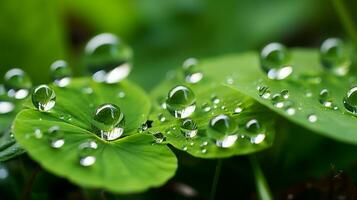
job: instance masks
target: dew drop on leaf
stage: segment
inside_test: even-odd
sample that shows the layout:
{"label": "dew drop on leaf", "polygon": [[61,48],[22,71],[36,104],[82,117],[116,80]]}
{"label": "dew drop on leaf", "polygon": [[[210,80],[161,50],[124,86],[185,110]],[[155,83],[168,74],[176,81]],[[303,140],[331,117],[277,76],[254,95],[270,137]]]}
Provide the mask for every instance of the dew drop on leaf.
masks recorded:
{"label": "dew drop on leaf", "polygon": [[315,123],[318,119],[318,117],[314,114],[309,114],[307,117],[308,121],[312,123]]}
{"label": "dew drop on leaf", "polygon": [[284,97],[279,93],[275,94],[274,94],[271,99],[272,104],[277,108],[281,108],[284,107]]}
{"label": "dew drop on leaf", "polygon": [[251,143],[255,144],[259,144],[259,143],[263,142],[266,137],[267,136],[263,133],[261,133],[257,134],[257,135],[250,138]]}
{"label": "dew drop on leaf", "polygon": [[357,116],[357,86],[353,86],[355,87],[350,88],[347,92],[343,100],[343,103],[346,110],[351,113]]}
{"label": "dew drop on leaf", "polygon": [[34,88],[34,89],[31,96],[32,98],[32,102],[36,109],[37,109],[44,112],[51,110],[55,105],[56,103],[56,95],[53,89],[46,85],[41,85]]}
{"label": "dew drop on leaf", "polygon": [[108,104],[103,104],[99,106],[98,106],[93,115],[93,123],[92,125],[98,136],[105,140],[110,141],[118,139],[123,133],[124,132],[124,128],[125,122],[124,115],[121,111],[119,107],[113,104],[112,104],[106,103]]}
{"label": "dew drop on leaf", "polygon": [[260,54],[261,67],[262,69],[267,75],[269,79],[277,80],[281,80],[286,78],[293,72],[293,68],[291,65],[291,57],[289,52],[287,48],[283,45],[279,43],[270,43],[263,48]]}
{"label": "dew drop on leaf", "polygon": [[258,90],[258,94],[261,98],[265,99],[269,99],[271,95],[271,92],[269,87],[265,86],[258,86],[257,89]]}
{"label": "dew drop on leaf", "polygon": [[350,51],[348,48],[341,39],[337,38],[327,38],[322,44],[320,48],[320,57],[322,65],[329,71],[336,75],[341,76],[346,75],[348,72],[351,64]]}
{"label": "dew drop on leaf", "polygon": [[322,89],[319,94],[319,99],[320,105],[321,103],[324,107],[328,108],[332,108],[333,106],[333,104],[329,94],[329,91],[326,89]]}
{"label": "dew drop on leaf", "polygon": [[80,165],[86,167],[91,166],[96,162],[96,158],[95,156],[98,145],[95,141],[86,141],[78,146],[78,151],[79,161]]}
{"label": "dew drop on leaf", "polygon": [[220,100],[217,96],[213,96],[211,99],[212,103],[215,104],[219,104],[220,102]]}
{"label": "dew drop on leaf", "polygon": [[280,94],[284,99],[288,99],[289,97],[289,91],[286,89],[285,89],[281,91]]}
{"label": "dew drop on leaf", "polygon": [[2,114],[6,114],[12,112],[14,110],[15,106],[12,102],[6,101],[4,101],[0,100],[0,115]]}
{"label": "dew drop on leaf", "polygon": [[186,82],[192,84],[198,83],[203,77],[203,73],[198,69],[197,70],[197,66],[198,62],[197,59],[193,58],[189,58],[185,60],[182,66]]}
{"label": "dew drop on leaf", "polygon": [[233,113],[236,114],[238,114],[242,112],[243,110],[243,108],[239,106],[235,108],[234,109]]}
{"label": "dew drop on leaf", "polygon": [[234,135],[228,135],[224,137],[224,138],[220,140],[216,140],[216,146],[223,148],[228,148],[234,145],[238,137],[238,135],[236,134]]}
{"label": "dew drop on leaf", "polygon": [[160,132],[155,133],[153,134],[154,140],[155,143],[159,144],[165,141],[166,141],[166,137]]}
{"label": "dew drop on leaf", "polygon": [[238,128],[237,124],[235,122],[232,118],[227,115],[223,114],[221,114],[214,117],[210,120],[209,125],[208,131],[207,133],[209,137],[215,139],[216,143],[216,145],[223,148],[227,148],[233,145],[237,139],[236,132]]}
{"label": "dew drop on leaf", "polygon": [[60,129],[58,126],[53,126],[48,129],[48,136],[49,142],[51,147],[57,149],[61,148],[65,143],[64,134]]}
{"label": "dew drop on leaf", "polygon": [[66,61],[62,60],[57,60],[53,62],[50,67],[50,72],[51,78],[55,85],[56,85],[59,87],[66,87],[71,81],[72,73],[71,69],[68,65]]}
{"label": "dew drop on leaf", "polygon": [[109,33],[103,33],[94,37],[86,44],[85,51],[85,62],[87,66],[88,71],[92,73],[94,80],[98,82],[104,82],[110,84],[118,83],[119,82],[127,77],[131,71],[132,67],[132,60],[133,56],[132,49],[121,41],[121,39],[114,35]]}
{"label": "dew drop on leaf", "polygon": [[184,119],[182,122],[182,123],[180,127],[181,131],[187,139],[188,138],[192,138],[196,136],[198,131],[198,126],[196,122],[191,119]]}
{"label": "dew drop on leaf", "polygon": [[7,92],[8,96],[17,99],[23,99],[27,97],[32,86],[32,83],[30,78],[23,70],[16,68],[12,69],[11,69],[5,73],[4,80],[4,86]]}
{"label": "dew drop on leaf", "polygon": [[165,122],[166,120],[166,116],[165,118],[164,114],[160,113],[158,116],[159,121],[161,122]]}
{"label": "dew drop on leaf", "polygon": [[253,133],[257,133],[261,128],[259,121],[255,119],[253,119],[249,120],[246,124],[245,127],[247,131]]}
{"label": "dew drop on leaf", "polygon": [[182,85],[178,85],[170,90],[167,97],[166,101],[166,105],[167,109],[171,115],[172,115],[176,118],[186,118],[190,116],[195,111],[196,107],[196,100],[195,95],[191,89],[187,87]]}

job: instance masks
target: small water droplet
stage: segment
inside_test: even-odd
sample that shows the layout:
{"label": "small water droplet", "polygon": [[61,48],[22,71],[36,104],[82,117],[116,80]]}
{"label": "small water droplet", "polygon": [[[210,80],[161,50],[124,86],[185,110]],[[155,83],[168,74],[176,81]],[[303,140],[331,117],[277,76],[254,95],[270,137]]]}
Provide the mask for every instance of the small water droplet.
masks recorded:
{"label": "small water droplet", "polygon": [[194,84],[199,82],[203,77],[203,73],[199,70],[197,66],[198,62],[197,59],[193,58],[189,58],[185,60],[182,67],[184,72],[186,82],[189,83]]}
{"label": "small water droplet", "polygon": [[312,97],[312,92],[308,90],[305,92],[305,96],[308,97]]}
{"label": "small water droplet", "polygon": [[167,110],[176,118],[186,118],[193,114],[196,108],[196,99],[194,94],[192,90],[185,86],[180,85],[171,89],[168,94],[166,101]]}
{"label": "small water droplet", "polygon": [[161,122],[165,122],[166,120],[166,118],[161,112],[158,116],[159,121]]}
{"label": "small water droplet", "polygon": [[83,89],[81,90],[83,94],[92,94],[93,93],[93,89],[89,87],[83,87],[85,88],[81,88]]}
{"label": "small water droplet", "polygon": [[37,128],[35,129],[33,134],[36,139],[41,139],[43,135],[42,131],[39,129]]}
{"label": "small water droplet", "polygon": [[207,150],[208,149],[205,148],[201,149],[201,153],[204,154],[208,153],[207,152]]}
{"label": "small water droplet", "polygon": [[99,106],[98,106],[93,115],[93,122],[92,126],[98,136],[105,140],[110,141],[118,139],[123,133],[124,131],[125,119],[124,115],[121,111],[121,109],[117,106],[116,105],[107,103],[108,104],[103,104]]}
{"label": "small water droplet", "polygon": [[248,121],[245,126],[246,130],[252,133],[254,133],[258,132],[261,128],[259,121],[256,119],[252,119]]}
{"label": "small water droplet", "polygon": [[87,66],[88,71],[92,73],[94,80],[98,82],[104,82],[110,84],[118,83],[119,82],[127,77],[131,71],[132,67],[132,61],[133,55],[132,50],[130,47],[123,43],[121,39],[114,35],[109,33],[103,33],[94,37],[86,44],[85,51],[85,63]]}
{"label": "small water droplet", "polygon": [[233,112],[235,113],[233,114],[238,114],[242,112],[243,110],[243,108],[239,106],[235,108]]}
{"label": "small water droplet", "polygon": [[78,149],[79,161],[80,165],[87,167],[92,166],[96,161],[96,156],[95,158],[96,151],[98,147],[97,143],[94,141],[87,141],[79,145]]}
{"label": "small water droplet", "polygon": [[347,92],[343,100],[343,103],[346,110],[356,116],[357,116],[357,86],[353,86],[355,87],[350,88]]}
{"label": "small water droplet", "polygon": [[287,78],[293,71],[293,67],[291,65],[291,57],[289,52],[285,46],[279,43],[270,43],[263,48],[260,55],[261,67],[263,70],[267,75],[269,79],[280,80]]}
{"label": "small water droplet", "polygon": [[164,142],[165,140],[166,142],[166,137],[161,133],[160,132],[153,134],[153,135],[155,143],[159,144]]}
{"label": "small water droplet", "polygon": [[258,90],[258,94],[261,98],[265,99],[269,99],[271,95],[271,92],[269,87],[265,86],[258,86],[257,89]]}
{"label": "small water droplet", "polygon": [[232,77],[228,77],[226,80],[226,83],[230,85],[232,85],[234,83],[234,79]]}
{"label": "small water droplet", "polygon": [[51,110],[55,105],[56,101],[56,95],[53,89],[46,85],[40,85],[33,90],[32,95],[32,102],[35,107],[36,108],[41,111],[45,111],[44,112]]}
{"label": "small water droplet", "polygon": [[329,92],[327,89],[324,89],[320,91],[319,96],[319,102],[325,107],[330,108],[334,107],[332,100],[330,97]]}
{"label": "small water droplet", "polygon": [[220,100],[217,96],[213,96],[211,99],[212,103],[215,104],[219,104],[220,102]]}
{"label": "small water droplet", "polygon": [[198,127],[196,122],[191,119],[184,119],[182,123],[180,129],[181,127],[181,131],[185,136],[187,138],[192,138],[196,136],[198,131]]}
{"label": "small water droplet", "polygon": [[310,114],[310,116],[309,114],[307,118],[309,122],[314,123],[318,120],[317,116],[314,114]]}
{"label": "small water droplet", "polygon": [[185,145],[183,145],[182,149],[183,151],[187,151],[188,149],[189,148]]}
{"label": "small water droplet", "polygon": [[285,99],[288,99],[289,97],[289,91],[286,89],[285,89],[280,92],[281,96]]}
{"label": "small water droplet", "polygon": [[124,91],[120,91],[119,93],[118,91],[118,97],[120,98],[124,98],[126,95]]}
{"label": "small water droplet", "polygon": [[61,148],[65,143],[64,134],[60,129],[59,126],[53,126],[48,129],[49,142],[51,147],[57,149]]}
{"label": "small water droplet", "polygon": [[255,144],[259,144],[264,141],[264,140],[266,137],[266,135],[262,133],[259,134],[258,134],[255,136],[250,138],[251,143]]}
{"label": "small water droplet", "polygon": [[138,132],[141,133],[147,130],[152,127],[152,125],[153,121],[151,120],[147,120],[144,124],[140,125],[142,126],[138,128]]}
{"label": "small water droplet", "polygon": [[271,99],[272,104],[277,108],[283,108],[284,106],[284,98],[281,94],[277,93],[278,94],[274,94]]}
{"label": "small water droplet", "polygon": [[50,71],[52,80],[56,86],[57,85],[59,87],[66,87],[71,81],[72,73],[71,69],[68,65],[66,61],[62,60],[58,60],[54,62],[53,62],[50,67]]}
{"label": "small water droplet", "polygon": [[14,110],[15,106],[12,102],[6,101],[1,101],[0,99],[0,114],[6,114],[12,112]]}
{"label": "small water droplet", "polygon": [[329,71],[336,75],[341,76],[343,76],[347,74],[349,70],[351,63],[351,54],[350,50],[344,43],[341,39],[337,38],[327,38],[322,44],[320,50],[320,57],[322,65]]}
{"label": "small water droplet", "polygon": [[23,99],[27,97],[32,86],[32,83],[29,77],[23,70],[16,68],[7,71],[4,77],[4,86],[7,91],[8,96],[17,99]]}
{"label": "small water droplet", "polygon": [[288,115],[293,116],[291,115],[295,115],[296,111],[296,109],[295,108],[291,106],[287,106],[285,109],[285,111]]}
{"label": "small water droplet", "polygon": [[206,104],[203,104],[202,108],[204,112],[208,112],[211,111],[211,108],[208,103],[204,103]]}
{"label": "small water droplet", "polygon": [[216,146],[223,148],[228,148],[234,145],[238,137],[238,135],[234,134],[236,135],[229,135],[225,136],[222,140],[216,140]]}
{"label": "small water droplet", "polygon": [[206,141],[202,142],[200,145],[201,147],[209,145],[208,144],[208,142]]}
{"label": "small water droplet", "polygon": [[194,146],[195,143],[194,142],[190,142],[190,146]]}

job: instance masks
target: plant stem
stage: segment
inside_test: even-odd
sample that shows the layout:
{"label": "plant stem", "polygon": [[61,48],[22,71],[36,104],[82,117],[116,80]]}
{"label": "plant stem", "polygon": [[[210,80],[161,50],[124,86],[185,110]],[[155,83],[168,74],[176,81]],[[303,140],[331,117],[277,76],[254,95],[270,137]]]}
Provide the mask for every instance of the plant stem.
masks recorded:
{"label": "plant stem", "polygon": [[265,178],[258,161],[255,155],[250,155],[249,158],[252,168],[255,179],[256,189],[258,194],[258,198],[262,200],[271,200],[273,199],[271,194],[270,189]]}
{"label": "plant stem", "polygon": [[352,41],[354,44],[355,48],[357,48],[357,30],[355,25],[354,24],[350,14],[349,15],[348,11],[345,6],[343,0],[332,0],[333,6],[334,7],[339,18],[345,30],[352,40]]}
{"label": "plant stem", "polygon": [[208,199],[212,200],[216,199],[215,198],[217,187],[218,182],[221,170],[222,164],[223,159],[222,161],[222,159],[218,159],[217,162],[215,170],[215,172],[213,180],[211,189],[210,198]]}
{"label": "plant stem", "polygon": [[41,170],[41,167],[37,165],[34,170],[26,184],[23,190],[21,197],[22,200],[26,200],[31,198],[30,197],[32,189],[33,186],[35,181],[38,174]]}

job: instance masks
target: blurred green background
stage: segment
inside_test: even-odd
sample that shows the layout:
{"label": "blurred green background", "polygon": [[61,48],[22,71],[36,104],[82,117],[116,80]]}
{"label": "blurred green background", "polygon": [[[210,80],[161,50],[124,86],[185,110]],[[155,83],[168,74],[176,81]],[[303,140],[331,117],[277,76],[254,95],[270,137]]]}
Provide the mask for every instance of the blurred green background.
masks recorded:
{"label": "blurred green background", "polygon": [[[15,67],[23,68],[32,78],[35,84],[45,83],[49,81],[49,66],[54,60],[61,59],[67,60],[78,77],[83,73],[82,56],[85,43],[94,35],[104,32],[111,32],[116,34],[133,47],[135,56],[133,70],[129,77],[148,91],[164,78],[166,72],[181,65],[184,59],[190,57],[205,58],[251,50],[258,50],[267,43],[274,41],[282,42],[290,47],[318,47],[322,41],[328,37],[340,37],[349,41],[330,0],[153,0],[25,0],[0,0],[0,77],[9,69]],[[357,181],[357,164],[353,159],[357,152],[355,147],[330,140],[309,132],[301,128],[290,125],[284,129],[272,149],[262,153],[261,162],[274,193],[284,196],[291,190],[299,193],[312,192],[303,184],[310,184],[315,190],[325,190],[324,184],[335,184],[339,187],[344,187],[348,193],[352,183],[341,173],[337,178],[334,169],[343,169]],[[126,199],[182,199],[186,196],[173,197],[173,184],[184,183],[192,186],[201,194],[195,199],[203,199],[209,192],[215,165],[215,160],[200,160],[176,151],[179,159],[179,170],[173,181],[161,188],[151,190],[147,193],[122,197]],[[246,157],[235,157],[225,160],[218,188],[218,197],[229,197],[237,194],[243,198],[249,197],[255,198],[254,182]],[[76,199],[91,196],[93,191],[83,191],[64,180],[42,171],[34,186],[33,199]],[[25,169],[16,160],[7,163],[11,174],[21,174],[12,177],[6,184],[12,187],[1,187],[0,191],[7,191],[10,199],[13,191],[22,190],[21,186],[30,175],[23,176],[25,170],[33,171],[36,167],[35,163]],[[357,0],[344,0],[355,22],[357,22]],[[95,190],[94,197],[85,199],[103,199]],[[31,161],[25,156],[20,163]],[[108,193],[105,199],[115,199]],[[308,197],[316,198],[308,193]],[[333,176],[328,175],[332,170]]]}
{"label": "blurred green background", "polygon": [[[0,74],[4,74],[9,68],[17,67],[25,69],[31,76],[36,84],[49,81],[48,66],[56,59],[67,59],[78,76],[83,71],[81,61],[83,46],[88,39],[96,34],[103,32],[111,32],[116,34],[134,48],[135,58],[134,69],[130,78],[136,81],[147,89],[152,88],[164,75],[167,70],[179,66],[186,57],[193,57],[202,58],[249,50],[258,50],[265,44],[272,41],[282,42],[289,46],[318,46],[323,39],[332,36],[344,36],[340,23],[330,1],[324,0],[272,0],[268,1],[258,0],[224,0],[220,1],[208,0],[80,0],[73,1],[69,0],[29,0],[25,1],[13,0],[1,0],[0,5]],[[347,8],[357,8],[356,1],[346,0]]]}

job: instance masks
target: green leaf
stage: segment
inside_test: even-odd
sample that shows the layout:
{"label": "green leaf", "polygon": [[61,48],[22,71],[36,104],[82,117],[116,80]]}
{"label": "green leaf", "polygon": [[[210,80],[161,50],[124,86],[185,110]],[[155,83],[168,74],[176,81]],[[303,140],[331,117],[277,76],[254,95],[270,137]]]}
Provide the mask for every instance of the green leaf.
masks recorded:
{"label": "green leaf", "polygon": [[[25,151],[16,141],[10,129],[11,129],[11,125],[16,115],[22,108],[22,106],[23,100],[16,100],[8,97],[4,94],[0,96],[0,102],[8,104],[13,106],[13,107],[12,111],[0,114],[0,161],[5,161],[16,157],[19,155],[23,154]],[[1,84],[0,87],[1,89]]]}
{"label": "green leaf", "polygon": [[[292,53],[294,72],[287,80],[276,81],[268,79],[260,67],[259,59],[257,54],[252,52],[238,55],[230,55],[219,58],[204,60],[201,64],[204,70],[206,76],[214,77],[216,80],[226,84],[242,93],[251,97],[289,120],[325,136],[348,143],[357,144],[357,137],[356,132],[357,128],[356,117],[351,114],[347,113],[343,105],[342,100],[349,88],[356,85],[356,71],[351,71],[346,77],[337,77],[325,71],[319,61],[319,55],[316,50],[300,49],[294,49]],[[289,115],[284,108],[276,108],[270,99],[261,98],[256,88],[260,86],[266,86],[270,88],[272,95],[286,89],[289,93],[288,101],[293,104],[297,114]],[[339,110],[334,110],[323,106],[319,101],[319,94],[322,89],[329,89],[333,104],[337,106]],[[308,116],[312,114],[317,115],[317,121],[313,123],[308,120]],[[227,78],[233,79],[234,83],[230,85],[226,83]]]}
{"label": "green leaf", "polygon": [[[236,155],[243,155],[262,150],[271,146],[273,142],[275,133],[274,127],[275,123],[275,116],[265,108],[257,103],[252,99],[230,88],[216,83],[208,77],[201,80],[198,84],[188,85],[193,91],[196,97],[196,110],[190,118],[198,124],[198,132],[195,137],[187,139],[180,128],[183,120],[172,117],[167,110],[163,109],[161,105],[164,101],[169,90],[176,85],[184,83],[181,73],[178,73],[175,77],[160,84],[160,86],[153,90],[151,94],[154,104],[154,109],[149,119],[153,120],[153,125],[149,132],[155,134],[159,132],[163,134],[166,138],[166,142],[181,150],[183,150],[196,157],[207,158],[219,158],[228,157]],[[229,148],[222,148],[215,145],[215,141],[207,135],[207,131],[211,118],[220,114],[225,114],[231,116],[238,125],[238,138],[234,145]],[[257,119],[262,128],[260,134],[265,138],[255,144],[250,141],[255,138],[258,134],[253,135],[244,128],[246,123],[252,119]],[[244,110],[240,114],[235,114],[233,110],[239,106]],[[217,105],[211,102],[213,96],[218,97],[220,101]],[[205,104],[209,105],[211,109],[208,113],[204,111]],[[162,114],[166,119],[163,123],[157,117]]]}
{"label": "green leaf", "polygon": [[[103,188],[113,192],[122,193],[129,193],[136,192],[159,186],[173,176],[177,167],[177,158],[166,145],[152,145],[152,137],[142,134],[137,134],[137,128],[145,121],[150,108],[150,101],[142,90],[130,82],[126,81],[113,85],[95,83],[90,79],[74,79],[68,88],[61,88],[53,87],[57,97],[56,106],[49,112],[41,112],[32,108],[26,109],[19,113],[15,120],[13,130],[16,138],[34,160],[38,161],[44,168],[57,175],[65,177],[77,184],[87,187]],[[96,107],[104,103],[113,103],[120,107],[125,116],[126,122],[123,137],[111,142],[104,141],[95,134],[91,126],[92,115]],[[93,165],[85,167],[80,165],[78,151],[80,145],[87,141],[94,141],[99,145],[94,153],[96,160]],[[48,128],[58,126],[60,131],[63,131],[65,144],[56,150],[50,146]],[[36,129],[42,130],[34,134]],[[120,93],[126,96],[118,95]]]}

